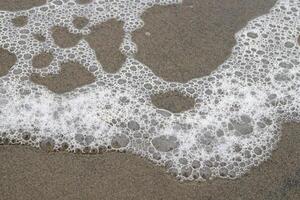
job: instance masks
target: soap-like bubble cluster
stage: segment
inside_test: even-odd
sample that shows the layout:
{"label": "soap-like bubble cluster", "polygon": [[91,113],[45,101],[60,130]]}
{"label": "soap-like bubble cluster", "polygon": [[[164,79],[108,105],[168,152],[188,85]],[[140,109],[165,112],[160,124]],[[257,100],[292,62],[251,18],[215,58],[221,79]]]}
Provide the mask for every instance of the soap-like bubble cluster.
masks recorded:
{"label": "soap-like bubble cluster", "polygon": [[[44,5],[27,10],[14,12],[0,11],[0,47],[16,55],[17,60],[5,76],[0,77],[0,136],[2,141],[18,142],[38,147],[73,151],[98,152],[104,149],[123,150],[146,157],[158,164],[166,166],[169,172],[184,180],[203,180],[215,177],[234,178],[238,177],[270,157],[272,151],[280,138],[280,128],[283,121],[300,121],[300,47],[297,41],[300,34],[300,2],[296,0],[279,0],[269,13],[251,21],[235,35],[237,43],[232,51],[232,55],[209,76],[194,79],[186,83],[177,83],[167,82],[154,75],[150,69],[133,57],[139,44],[134,44],[131,39],[131,33],[144,25],[140,17],[143,12],[154,5],[164,5],[182,3],[178,0],[95,0],[85,4],[80,4],[74,0],[50,0]],[[116,19],[124,22],[124,40],[119,50],[128,57],[119,72],[111,74],[104,71],[93,50],[83,38],[74,47],[62,48],[56,45],[51,35],[51,29],[55,26],[67,27],[70,33],[86,35],[90,33],[89,27],[104,22],[110,19]],[[95,82],[63,94],[55,94],[43,86],[33,83],[29,78],[32,73],[43,75],[59,73],[61,64],[67,62],[77,62],[95,76]],[[175,90],[195,99],[196,104],[193,109],[180,113],[172,113],[166,110],[156,108],[151,102],[151,95]],[[32,57],[47,52],[53,54],[49,66],[41,69],[32,67]],[[89,19],[88,24],[79,30],[72,23],[75,15]],[[26,25],[16,27],[12,22],[13,18],[26,15]]]}

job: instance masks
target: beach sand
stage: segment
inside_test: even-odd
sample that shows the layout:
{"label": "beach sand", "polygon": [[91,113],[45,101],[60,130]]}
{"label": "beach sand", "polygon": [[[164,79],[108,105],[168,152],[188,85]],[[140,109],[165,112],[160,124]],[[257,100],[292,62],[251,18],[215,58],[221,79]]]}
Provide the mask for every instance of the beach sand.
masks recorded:
{"label": "beach sand", "polygon": [[133,33],[133,41],[137,43],[138,47],[138,51],[135,57],[140,61],[148,66],[158,76],[168,81],[186,82],[194,78],[201,77],[209,74],[213,71],[230,56],[232,47],[236,44],[234,34],[246,25],[248,21],[267,12],[274,4],[276,0],[250,0],[227,0],[223,1],[217,0],[184,0],[183,4],[167,6],[155,6],[146,11],[142,16],[145,23],[144,27],[138,30]]}
{"label": "beach sand", "polygon": [[[76,154],[65,152],[47,152],[26,146],[14,145],[0,145],[0,199],[58,199],[154,199],[179,199],[220,200],[263,200],[300,199],[300,124],[288,123],[283,126],[282,138],[270,159],[250,171],[241,178],[234,180],[226,180],[220,179],[204,182],[180,182],[173,177],[162,167],[156,166],[147,160],[128,153],[109,152],[101,154]],[[228,57],[234,44],[234,33],[246,25],[247,21],[268,11],[273,5],[276,0],[251,0],[225,0],[201,1],[201,7],[197,1],[187,1],[181,6],[156,7],[151,9],[142,16],[146,22],[146,26],[135,34],[133,40],[137,43],[139,50],[135,58],[148,65],[159,76],[165,79],[180,82],[185,82],[195,77],[200,77],[208,74],[212,71]],[[62,93],[91,81],[88,76],[76,77],[76,79],[66,70],[62,76],[65,82],[56,83],[50,81],[60,77],[49,77],[43,80],[39,79],[41,84],[48,86],[58,93]],[[28,9],[32,6],[40,5],[42,1],[0,0],[0,8],[6,10]],[[16,58],[5,51],[6,56],[0,56],[1,63],[5,63],[5,74]],[[181,103],[192,103],[179,98],[177,103],[169,96],[158,106],[167,107]],[[174,68],[171,63],[176,61],[184,51],[197,53],[190,55]],[[193,45],[186,45],[180,41],[182,34],[186,34],[191,38],[200,38],[192,41]],[[180,24],[186,26],[184,32],[172,31]],[[194,17],[202,22],[190,23],[188,17]],[[187,108],[186,104],[172,109],[176,111]],[[167,59],[159,57],[160,53],[168,54]],[[205,28],[200,30],[195,27],[199,23]],[[178,24],[172,21],[174,16],[178,16]],[[107,63],[114,63],[116,60],[106,60]],[[169,50],[177,45],[181,48]],[[112,72],[117,69],[114,65]],[[98,40],[94,36],[91,40]],[[182,67],[187,63],[189,67]],[[76,36],[73,40],[79,40]],[[152,51],[158,53],[152,55]],[[201,68],[197,67],[200,62]],[[83,79],[89,80],[85,83]],[[105,55],[110,55],[106,51]],[[71,82],[75,80],[79,83]],[[160,39],[156,42],[159,35]]]}
{"label": "beach sand", "polygon": [[272,153],[272,158],[252,170],[241,178],[234,180],[224,180],[220,179],[206,182],[195,183],[191,182],[180,182],[165,172],[164,168],[156,166],[146,160],[130,154],[113,152],[101,154],[89,155],[74,154],[65,152],[49,153],[26,146],[12,146],[6,145],[0,146],[0,196],[2,200],[21,199],[60,199],[135,199],[139,200],[146,199],[152,200],[167,199],[173,199],[221,200],[296,200],[300,198],[300,124],[289,123],[284,125],[282,138],[277,149]]}

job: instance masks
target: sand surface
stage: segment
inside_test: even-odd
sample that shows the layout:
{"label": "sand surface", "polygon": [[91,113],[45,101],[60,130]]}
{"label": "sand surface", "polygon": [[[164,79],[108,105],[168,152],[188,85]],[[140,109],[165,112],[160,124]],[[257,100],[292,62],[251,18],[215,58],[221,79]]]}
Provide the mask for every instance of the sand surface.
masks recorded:
{"label": "sand surface", "polygon": [[0,48],[0,77],[6,75],[11,67],[15,64],[17,59],[15,55],[8,51],[2,48]]}
{"label": "sand surface", "polygon": [[0,177],[1,199],[5,200],[18,199],[60,199],[135,199],[139,200],[144,199],[154,200],[163,199],[172,199],[227,200],[297,200],[300,196],[300,124],[289,123],[284,125],[282,141],[281,139],[278,149],[273,152],[272,159],[265,162],[258,167],[253,169],[241,179],[233,180],[215,180],[210,182],[196,183],[187,182],[181,183],[170,175],[166,173],[164,169],[136,156],[125,153],[109,153],[90,155],[71,154],[66,152],[48,153],[26,146],[0,146]]}
{"label": "sand surface", "polygon": [[0,6],[1,10],[12,11],[26,10],[36,6],[40,6],[46,3],[48,1],[44,0],[0,0]]}
{"label": "sand surface", "polygon": [[114,20],[109,20],[105,22],[95,26],[91,28],[91,34],[90,34],[84,38],[89,44],[92,49],[96,52],[96,56],[98,60],[101,64],[104,70],[109,73],[114,73],[118,71],[122,66],[125,61],[126,57],[121,53],[119,49],[123,39],[124,35],[123,27],[123,23],[119,21],[112,19]]}
{"label": "sand surface", "polygon": [[52,53],[47,52],[43,52],[37,55],[33,56],[32,61],[32,66],[35,68],[44,68],[49,66],[52,61],[54,57],[53,57]]}
{"label": "sand surface", "polygon": [[163,109],[168,110],[174,113],[178,113],[189,110],[193,108],[195,104],[195,100],[192,97],[186,96],[183,95],[178,92],[174,91],[170,91],[170,92],[163,93],[155,95],[152,96],[151,100],[154,105],[159,108]]}
{"label": "sand surface", "polygon": [[147,10],[142,17],[145,23],[144,27],[133,34],[133,39],[138,45],[138,51],[135,57],[143,63],[150,67],[156,75],[168,81],[185,82],[192,79],[210,74],[214,70],[228,58],[235,43],[234,34],[246,25],[248,21],[267,12],[274,4],[276,0],[250,0],[228,0],[224,1],[216,0],[184,0],[183,4],[166,6],[155,6]]}
{"label": "sand surface", "polygon": [[33,82],[37,84],[44,85],[50,90],[56,93],[64,93],[68,91],[74,90],[74,89],[91,83],[95,81],[95,76],[91,73],[81,65],[77,63],[72,62],[62,63],[60,73],[58,74],[43,76],[43,77],[37,74],[32,74],[30,78]]}
{"label": "sand surface", "polygon": [[[129,199],[167,199],[236,200],[263,200],[300,199],[300,124],[290,123],[284,125],[282,137],[278,148],[272,155],[272,159],[253,169],[241,179],[233,180],[217,180],[200,183],[180,183],[162,168],[154,165],[148,161],[128,153],[109,153],[90,155],[73,154],[65,152],[49,153],[26,146],[0,146],[0,199]],[[234,44],[234,33],[244,26],[250,19],[266,12],[274,4],[275,0],[228,0],[224,1],[214,0],[192,1],[187,0],[183,6],[155,7],[146,12],[143,17],[147,25],[135,34],[133,38],[139,47],[137,58],[149,66],[159,76],[165,79],[184,83],[192,78],[207,75],[212,71],[228,57]],[[92,82],[93,78],[78,66],[69,71],[66,63],[60,75],[51,76],[43,78],[34,77],[36,83],[45,85],[51,90],[58,93],[62,93]],[[45,1],[29,0],[0,0],[0,9],[5,10],[20,10],[43,4]],[[0,49],[0,76],[5,74],[17,59],[8,52]],[[118,69],[125,58],[116,50],[119,46],[111,45],[107,39],[102,39],[112,50],[117,58],[105,61],[113,73]],[[185,104],[194,102],[178,100],[167,95],[165,100],[160,99],[158,103],[165,102],[160,106],[171,107],[176,111],[182,109],[188,109]],[[83,36],[70,37],[68,30],[58,30],[57,34],[66,33],[66,37],[59,38],[62,45],[75,45]],[[109,35],[116,31],[116,41],[122,33],[109,26],[107,29],[102,28],[100,33]],[[100,34],[91,35],[91,44],[98,45],[93,41],[101,41],[94,37]],[[88,0],[77,0],[81,3],[88,3]],[[195,20],[188,24],[191,16]],[[37,39],[45,40],[42,36],[37,36]],[[182,40],[183,35],[187,35],[186,39]],[[112,52],[104,52],[106,56]],[[175,16],[178,24],[173,21]],[[174,61],[180,65],[173,65]],[[68,65],[77,65],[75,62]]]}

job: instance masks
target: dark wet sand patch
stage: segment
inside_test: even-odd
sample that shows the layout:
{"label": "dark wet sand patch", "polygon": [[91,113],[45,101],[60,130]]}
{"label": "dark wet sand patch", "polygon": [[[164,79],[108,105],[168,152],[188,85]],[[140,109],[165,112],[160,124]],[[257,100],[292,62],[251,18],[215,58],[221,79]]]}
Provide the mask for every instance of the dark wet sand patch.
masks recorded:
{"label": "dark wet sand patch", "polygon": [[84,28],[88,23],[90,21],[85,17],[80,17],[76,16],[78,17],[74,17],[73,24],[75,27],[75,28],[80,29]]}
{"label": "dark wet sand patch", "polygon": [[[110,73],[115,73],[119,70],[126,59],[125,55],[122,54],[119,48],[123,40],[124,35],[123,26],[123,22],[113,19],[107,21],[91,27],[91,34],[84,36],[80,34],[74,34],[69,32],[68,28],[64,27],[53,27],[52,32],[52,36],[54,40],[55,44],[62,48],[69,48],[77,45],[80,39],[85,39],[89,45],[95,52],[97,59],[102,66],[104,71]],[[76,25],[83,26],[82,21]]]}
{"label": "dark wet sand patch", "polygon": [[25,10],[38,6],[44,5],[47,1],[48,0],[0,0],[0,10],[9,11],[14,11]]}
{"label": "dark wet sand patch", "polygon": [[28,22],[28,17],[26,16],[19,16],[13,19],[12,20],[12,24],[13,22],[14,26],[18,27],[22,27],[26,25]]}
{"label": "dark wet sand patch", "polygon": [[54,57],[53,57],[52,53],[44,52],[41,53],[37,55],[33,56],[32,61],[32,66],[35,68],[44,68],[49,66],[52,61]]}
{"label": "dark wet sand patch", "polygon": [[46,41],[46,37],[41,34],[33,34],[33,37],[40,42],[45,42]]}
{"label": "dark wet sand patch", "polygon": [[66,27],[65,27],[56,26],[52,28],[52,36],[54,40],[55,44],[62,48],[69,48],[74,46],[78,44],[79,40],[82,39],[82,35],[80,34],[76,34],[69,32],[68,28]]}
{"label": "dark wet sand patch", "polygon": [[94,0],[76,0],[75,2],[78,4],[88,4],[92,2]]}
{"label": "dark wet sand patch", "polygon": [[92,83],[96,80],[95,79],[94,75],[78,63],[69,62],[67,63],[63,63],[61,66],[61,70],[59,74],[51,75],[49,75],[45,77],[43,77],[37,74],[33,74],[31,75],[31,79],[34,83],[46,86],[48,89],[54,92],[59,94],[71,91],[75,89],[76,88],[81,87],[88,84]]}
{"label": "dark wet sand patch", "polygon": [[114,152],[94,155],[84,155],[61,152],[55,153],[48,153],[26,146],[10,146],[4,145],[0,146],[0,177],[6,177],[0,179],[1,199],[108,199],[139,199],[190,200],[198,199],[205,200],[234,200],[238,199],[247,200],[296,200],[300,193],[299,185],[300,171],[300,124],[290,123],[284,125],[282,139],[279,143],[279,148],[273,152],[272,159],[263,163],[258,167],[251,170],[248,174],[237,180],[225,180],[221,179],[200,183],[181,183],[167,174],[163,168],[155,166],[151,163],[134,155]]}
{"label": "dark wet sand patch", "polygon": [[151,96],[152,103],[157,107],[161,109],[164,109],[170,111],[174,113],[178,113],[192,109],[195,105],[195,99],[191,97],[187,96],[184,95],[176,91],[169,91],[171,92],[162,93]]}
{"label": "dark wet sand patch", "polygon": [[121,44],[123,40],[124,33],[123,28],[123,22],[114,19],[101,23],[91,28],[92,33],[85,37],[85,39],[89,44],[92,49],[96,52],[97,59],[101,64],[104,70],[109,73],[113,73],[117,72],[125,61],[126,57],[123,55],[119,49]]}
{"label": "dark wet sand patch", "polygon": [[2,48],[0,48],[0,77],[6,75],[11,67],[16,63],[17,59],[16,55]]}
{"label": "dark wet sand patch", "polygon": [[248,21],[255,17],[266,13],[274,4],[277,0],[268,0],[264,1],[258,0],[228,0],[224,1],[216,0],[184,0],[182,5],[155,6],[147,11],[141,16],[145,23],[143,28],[133,33],[133,41],[138,45],[137,59],[148,66],[158,76],[168,81],[186,82],[194,78],[205,76],[209,74],[227,59],[231,53],[232,48],[236,42],[234,36],[235,33],[245,26]]}

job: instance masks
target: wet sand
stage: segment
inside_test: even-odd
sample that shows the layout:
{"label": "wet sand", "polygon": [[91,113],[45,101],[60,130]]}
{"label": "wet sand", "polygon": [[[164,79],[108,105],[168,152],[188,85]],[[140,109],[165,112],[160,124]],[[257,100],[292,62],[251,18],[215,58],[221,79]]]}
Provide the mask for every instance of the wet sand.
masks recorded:
{"label": "wet sand", "polygon": [[[115,199],[166,199],[237,200],[263,200],[300,199],[300,124],[290,123],[284,125],[282,136],[278,149],[274,151],[270,160],[255,168],[241,178],[234,180],[216,180],[200,183],[187,182],[181,183],[165,171],[165,169],[154,165],[147,160],[127,153],[119,153],[113,152],[101,154],[89,155],[75,154],[64,152],[46,152],[31,147],[14,145],[10,146],[4,145],[0,146],[0,199]],[[257,1],[235,0],[217,1],[206,1],[201,6],[193,7],[201,10],[198,14],[199,19],[205,19],[205,24],[216,23],[220,19],[228,23],[228,27],[222,27],[221,40],[226,42],[215,42],[211,37],[216,34],[216,29],[212,28],[206,29],[202,36],[200,43],[204,50],[214,45],[209,54],[203,54],[202,60],[191,60],[196,63],[200,62],[205,66],[198,70],[194,64],[187,68],[173,69],[166,65],[159,65],[164,63],[162,59],[154,57],[146,58],[142,52],[150,52],[160,50],[155,44],[150,45],[154,31],[159,32],[160,22],[155,20],[154,29],[150,30],[150,40],[145,42],[145,30],[141,29],[133,39],[139,47],[139,52],[136,57],[147,64],[156,74],[168,80],[184,82],[194,77],[200,77],[214,70],[218,64],[223,62],[229,54],[235,42],[232,38],[235,31],[242,27],[252,18],[260,15],[267,11],[276,0]],[[43,2],[41,1],[12,1],[0,0],[0,8],[7,10],[20,9],[36,5],[24,2]],[[58,94],[75,88],[79,84],[56,85],[44,83],[53,86],[54,90],[59,89]],[[216,7],[220,10],[218,18],[208,18],[212,7]],[[6,57],[1,58],[7,67],[6,71],[10,68],[12,57],[9,53]],[[63,76],[66,83],[70,80],[74,80],[73,72],[66,72]],[[173,99],[168,96],[169,100],[165,100],[165,107],[175,104]],[[144,15],[155,19],[160,12],[156,13],[149,12]],[[182,46],[192,52],[199,48],[192,46]],[[157,62],[160,71],[156,72],[151,66]],[[217,56],[221,60],[213,60],[217,63],[208,64]],[[79,81],[84,80],[87,76],[75,78]],[[181,54],[178,49],[171,57]],[[192,1],[186,1],[186,6],[191,6]],[[58,77],[48,77],[49,82]],[[176,34],[171,39],[179,40]],[[236,19],[234,28],[230,27]],[[168,16],[164,16],[164,21],[168,20]],[[172,12],[178,12],[175,7]],[[166,27],[172,30],[172,25]],[[201,43],[207,40],[211,43]]]}
{"label": "wet sand", "polygon": [[60,73],[46,76],[41,76],[37,74],[32,74],[30,78],[31,81],[37,84],[43,85],[45,86],[50,90],[54,92],[59,94],[67,92],[75,89],[76,88],[93,83],[95,79],[94,75],[91,73],[81,65],[77,63],[72,62],[62,63]]}
{"label": "wet sand", "polygon": [[0,146],[0,177],[1,199],[5,200],[18,199],[85,199],[147,199],[151,200],[166,199],[174,199],[225,200],[295,200],[300,198],[300,124],[289,123],[284,125],[282,139],[279,144],[279,148],[273,152],[272,158],[258,167],[253,169],[242,178],[234,180],[215,180],[207,182],[197,183],[187,182],[181,183],[169,174],[161,167],[155,166],[146,160],[130,154],[113,152],[109,153],[90,155],[81,155],[64,152],[48,153],[26,146]]}
{"label": "wet sand", "polygon": [[172,91],[168,92],[154,95],[151,97],[152,104],[156,106],[158,108],[167,110],[172,112],[173,113],[178,113],[186,111],[194,108],[195,104],[195,100],[191,97],[182,95],[182,94],[176,91]]}
{"label": "wet sand", "polygon": [[47,1],[45,0],[0,0],[0,6],[1,10],[10,11],[16,11],[29,9],[33,7],[38,6],[44,5]]}
{"label": "wet sand", "polygon": [[140,61],[145,64],[158,76],[168,81],[186,82],[194,78],[208,75],[213,71],[230,56],[232,47],[236,44],[234,34],[246,25],[248,21],[267,12],[274,4],[276,0],[250,0],[227,0],[223,1],[217,0],[184,0],[183,4],[164,6],[155,6],[147,10],[142,16],[145,23],[144,27],[133,34],[133,41],[137,43],[138,47],[138,51],[135,57]]}
{"label": "wet sand", "polygon": [[11,67],[15,64],[17,59],[16,56],[7,50],[2,48],[0,48],[0,77],[3,76],[5,76],[9,71]]}

